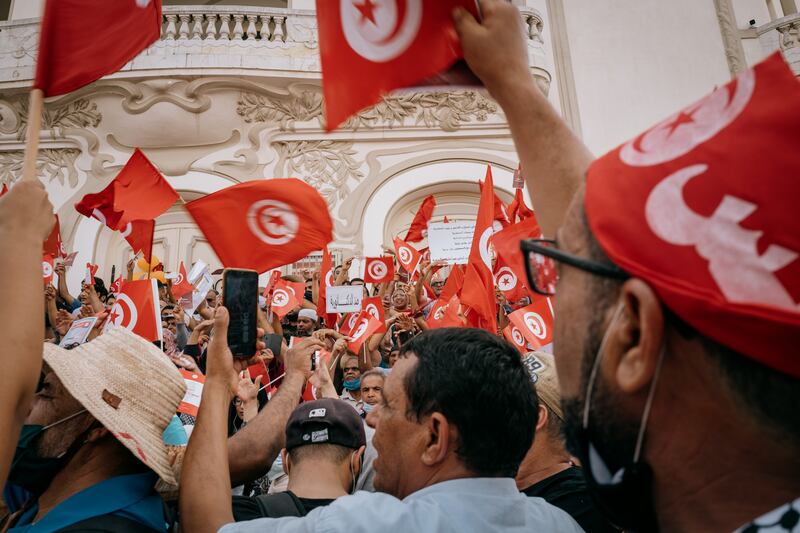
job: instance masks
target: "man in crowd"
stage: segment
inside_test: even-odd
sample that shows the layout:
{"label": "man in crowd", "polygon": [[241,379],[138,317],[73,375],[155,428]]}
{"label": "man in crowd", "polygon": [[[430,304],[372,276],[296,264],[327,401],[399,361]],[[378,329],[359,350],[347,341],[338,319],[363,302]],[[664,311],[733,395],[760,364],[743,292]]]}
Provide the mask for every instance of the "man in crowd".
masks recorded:
{"label": "man in crowd", "polygon": [[[190,531],[214,531],[228,523],[221,531],[309,531],[317,527],[343,532],[404,531],[560,531],[581,531],[575,522],[564,512],[537,498],[528,498],[517,491],[513,478],[534,436],[530,421],[537,419],[536,397],[515,348],[483,330],[445,329],[425,332],[404,346],[401,357],[386,382],[381,407],[369,415],[368,422],[375,427],[374,443],[377,450],[375,488],[383,492],[360,492],[311,511],[306,517],[256,520],[234,524],[226,495],[229,487],[224,411],[237,370],[225,343],[227,312],[218,310],[215,337],[209,351],[209,369],[198,419],[183,467],[181,499],[182,517],[191,517]],[[310,371],[310,361],[304,361],[306,376]]]}
{"label": "man in crowd", "polygon": [[580,468],[574,465],[571,457],[565,446],[563,432],[563,415],[554,359],[552,355],[544,352],[532,352],[523,357],[523,363],[527,368],[535,387],[538,400],[538,417],[533,444],[524,458],[516,477],[517,486],[520,491],[532,497],[540,497],[570,514],[587,533],[613,533],[619,531],[609,524],[596,507],[587,489],[585,480]]}
{"label": "man in crowd", "polygon": [[317,329],[318,321],[318,316],[315,310],[311,309],[301,309],[298,313],[296,332],[296,336],[301,337],[309,337]]}
{"label": "man in crowd", "polygon": [[285,437],[286,446],[281,453],[282,464],[289,478],[287,491],[274,494],[248,498],[233,497],[233,513],[237,522],[265,517],[304,516],[317,507],[328,505],[337,498],[353,492],[360,470],[366,443],[365,431],[362,420],[349,406],[339,400],[327,398],[303,403],[294,410],[286,426]]}
{"label": "man in crowd", "polygon": [[341,361],[341,366],[343,374],[342,385],[343,389],[340,398],[354,408],[359,414],[363,412],[362,406],[363,404],[361,393],[361,372],[359,364],[359,358],[351,353],[342,356]]}
{"label": "man in crowd", "polygon": [[[800,228],[793,199],[798,197],[800,86],[778,54],[708,97],[595,162],[539,91],[532,78],[522,34],[508,30],[519,26],[519,12],[510,4],[497,0],[484,0],[480,24],[464,10],[454,16],[467,62],[505,112],[543,234],[556,242],[525,242],[530,264],[558,264],[558,280],[530,276],[540,292],[554,293],[555,341],[568,447],[581,461],[600,505],[616,525],[634,531],[751,531],[781,522],[785,530],[797,527],[800,489],[800,368],[796,350],[800,331],[798,260]],[[760,168],[757,188],[752,180],[752,167]]]}
{"label": "man in crowd", "polygon": [[365,415],[368,414],[378,407],[382,400],[382,395],[385,379],[384,373],[377,369],[371,369],[360,376],[360,396],[362,403],[361,408]]}
{"label": "man in crowd", "polygon": [[34,400],[10,471],[6,501],[13,512],[3,523],[13,531],[24,531],[33,523],[40,531],[56,531],[79,524],[79,531],[167,531],[162,498],[153,489],[158,478],[174,485],[176,480],[162,435],[177,410],[186,388],[180,373],[157,347],[125,329],[115,328],[70,351],[47,343],[44,350],[45,370],[41,388]]}
{"label": "man in crowd", "polygon": [[23,421],[27,415],[40,373],[44,335],[41,319],[45,312],[41,273],[41,255],[42,243],[50,233],[54,222],[53,209],[43,185],[37,180],[20,180],[0,200],[0,245],[3,251],[0,255],[0,278],[2,285],[4,307],[10,310],[0,323],[0,334],[4,347],[0,354],[0,363],[3,369],[0,373],[0,480],[5,481]]}

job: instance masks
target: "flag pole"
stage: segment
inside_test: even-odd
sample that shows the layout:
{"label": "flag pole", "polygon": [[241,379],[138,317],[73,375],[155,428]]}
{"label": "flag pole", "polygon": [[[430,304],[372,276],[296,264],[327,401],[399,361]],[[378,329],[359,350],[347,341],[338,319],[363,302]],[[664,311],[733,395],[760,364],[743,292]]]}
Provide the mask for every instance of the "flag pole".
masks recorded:
{"label": "flag pole", "polygon": [[37,178],[36,166],[42,118],[44,93],[41,89],[35,88],[30,92],[29,99],[29,104],[28,123],[24,156],[22,180],[27,180],[31,181]]}

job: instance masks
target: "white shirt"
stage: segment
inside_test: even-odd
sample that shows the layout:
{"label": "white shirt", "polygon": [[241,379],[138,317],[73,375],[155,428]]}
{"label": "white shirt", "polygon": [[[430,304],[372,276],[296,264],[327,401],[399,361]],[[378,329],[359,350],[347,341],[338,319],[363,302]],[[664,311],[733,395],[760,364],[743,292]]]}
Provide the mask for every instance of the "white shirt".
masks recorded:
{"label": "white shirt", "polygon": [[304,517],[265,518],[225,525],[219,533],[252,532],[304,533],[318,532],[323,533],[380,533],[417,531],[422,532],[457,533],[477,532],[484,533],[498,532],[511,533],[551,532],[564,533],[583,531],[568,514],[539,498],[529,498],[517,490],[514,480],[510,478],[468,478],[441,482],[420,490],[401,500],[387,494],[360,491],[350,496],[341,497],[328,506],[316,508]]}
{"label": "white shirt", "polygon": [[340,399],[345,401],[353,407],[360,416],[363,412],[362,406],[364,401],[356,400],[351,394],[349,390],[343,389]]}

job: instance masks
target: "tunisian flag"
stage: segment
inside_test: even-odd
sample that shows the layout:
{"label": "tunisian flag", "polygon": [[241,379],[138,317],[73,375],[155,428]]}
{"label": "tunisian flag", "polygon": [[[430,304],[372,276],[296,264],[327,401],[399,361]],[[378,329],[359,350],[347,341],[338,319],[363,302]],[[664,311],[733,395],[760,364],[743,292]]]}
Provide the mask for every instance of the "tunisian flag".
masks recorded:
{"label": "tunisian flag", "polygon": [[152,220],[164,212],[178,200],[179,196],[157,169],[138,148],[137,148],[121,171],[109,185],[101,192],[84,196],[82,200],[75,205],[75,209],[84,216],[96,218],[112,229],[125,232],[126,225],[135,220]]}
{"label": "tunisian flag", "polygon": [[397,259],[402,268],[408,273],[410,274],[414,273],[421,260],[422,256],[421,253],[412,246],[400,239],[395,237],[394,240],[394,245]]}
{"label": "tunisian flag", "polygon": [[496,334],[496,301],[492,271],[492,262],[489,247],[493,232],[493,223],[495,218],[493,182],[491,173],[487,168],[486,181],[482,189],[473,240],[460,297],[462,304],[471,308],[470,319],[475,326]]}
{"label": "tunisian flag", "polygon": [[382,299],[377,296],[362,300],[362,310],[368,313],[381,322],[381,325],[375,333],[384,333],[388,330],[385,324],[385,316]]}
{"label": "tunisian flag", "polygon": [[509,300],[517,300],[525,296],[528,290],[524,255],[520,249],[520,241],[541,236],[541,231],[535,217],[531,217],[520,222],[513,224],[494,234],[492,242],[498,257],[494,272],[497,279],[497,285],[506,295]]}
{"label": "tunisian flag", "polygon": [[52,256],[53,257],[65,257],[66,255],[60,235],[60,224],[58,215],[55,215],[55,222],[50,234],[43,247],[43,252]]}
{"label": "tunisian flag", "polygon": [[271,309],[278,317],[282,318],[299,306],[299,302],[292,289],[285,280],[281,279],[275,283],[270,302]]}
{"label": "tunisian flag", "polygon": [[184,263],[185,262],[181,261],[179,267],[178,277],[174,281],[171,288],[172,293],[175,299],[178,300],[182,297],[193,292],[194,288],[188,279]]}
{"label": "tunisian flag", "polygon": [[428,316],[427,323],[430,329],[449,327],[464,327],[464,324],[459,314],[460,306],[460,302],[458,296],[454,294],[453,296],[446,300],[439,298],[434,304]]}
{"label": "tunisian flag", "polygon": [[529,344],[535,349],[539,349],[551,343],[552,339],[553,315],[549,300],[545,297],[541,297],[528,306],[518,310],[508,315],[511,324],[517,327]]}
{"label": "tunisian flag", "polygon": [[[492,190],[494,206],[494,219],[500,223],[505,228],[510,222],[510,218],[508,215],[507,208],[503,202],[494,191],[491,167],[487,165],[485,180],[489,182],[492,186],[489,188]],[[479,181],[479,188],[482,194],[484,187],[484,181]]]}
{"label": "tunisian flag", "polygon": [[433,194],[425,198],[417,212],[405,237],[405,242],[419,242],[425,238],[427,231],[427,227],[433,215],[434,210],[436,206],[436,202]]}
{"label": "tunisian flag", "polygon": [[379,330],[383,323],[367,311],[361,311],[357,318],[356,325],[349,334],[351,339],[347,346],[353,353],[358,353],[364,343],[370,336]]}
{"label": "tunisian flag", "polygon": [[161,0],[46,0],[42,22],[34,87],[43,90],[45,96],[55,96],[73,91],[119,69],[159,38],[161,29]]}
{"label": "tunisian flag", "polygon": [[51,284],[53,280],[54,273],[53,262],[53,256],[49,254],[43,254],[42,262],[43,278],[44,285],[47,286]]}
{"label": "tunisian flag", "polygon": [[534,217],[534,211],[527,206],[524,200],[522,188],[515,188],[515,195],[514,199],[508,207],[508,212],[509,220],[512,224],[515,223],[517,218],[521,221]]}
{"label": "tunisian flag", "polygon": [[111,307],[104,330],[114,326],[122,327],[128,329],[149,341],[162,341],[162,334],[157,283],[155,279],[125,282],[120,292],[116,294],[115,304]]}
{"label": "tunisian flag", "polygon": [[251,181],[232,186],[189,203],[185,206],[226,268],[247,268],[262,272],[300,260],[311,252],[325,247],[332,239],[332,224],[326,203],[315,188],[296,178]]}
{"label": "tunisian flag", "polygon": [[365,270],[364,281],[367,283],[381,283],[391,281],[394,277],[395,272],[394,267],[393,258],[389,257],[367,257],[365,260]]}
{"label": "tunisian flag", "polygon": [[351,115],[363,108],[378,102],[383,95],[392,90],[415,85],[448,69],[463,56],[452,20],[452,10],[459,5],[479,19],[475,0],[391,0],[379,2],[375,0],[317,0],[316,5],[326,116],[326,130],[332,131]]}

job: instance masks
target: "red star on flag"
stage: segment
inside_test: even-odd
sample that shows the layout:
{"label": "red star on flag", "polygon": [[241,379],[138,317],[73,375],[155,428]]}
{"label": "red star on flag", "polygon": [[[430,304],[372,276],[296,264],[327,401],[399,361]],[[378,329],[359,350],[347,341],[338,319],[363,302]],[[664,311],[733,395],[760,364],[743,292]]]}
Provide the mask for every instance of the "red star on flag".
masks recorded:
{"label": "red star on flag", "polygon": [[686,113],[688,112],[680,111],[674,121],[669,125],[669,131],[668,136],[671,136],[680,126],[684,124],[688,124],[694,122],[693,112]]}
{"label": "red star on flag", "polygon": [[364,0],[364,4],[352,4],[357,8],[361,14],[361,19],[360,23],[362,24],[368,19],[372,24],[377,26],[377,22],[375,18],[374,11],[377,6],[370,0]]}

